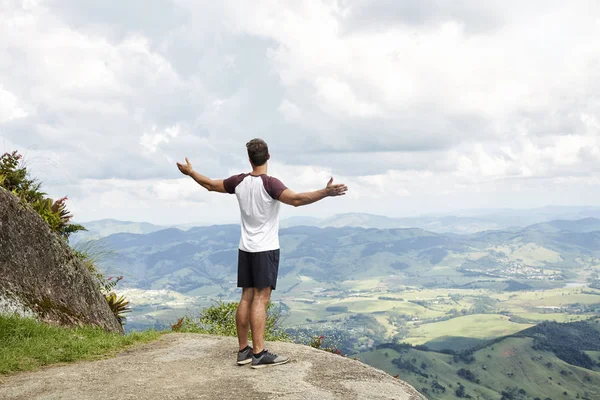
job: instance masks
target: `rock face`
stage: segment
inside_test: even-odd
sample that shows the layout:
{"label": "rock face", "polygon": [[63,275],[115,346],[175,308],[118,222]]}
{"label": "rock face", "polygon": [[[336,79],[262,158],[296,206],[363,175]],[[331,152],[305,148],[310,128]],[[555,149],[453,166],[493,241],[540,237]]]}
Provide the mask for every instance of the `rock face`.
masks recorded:
{"label": "rock face", "polygon": [[16,312],[22,315],[33,316],[43,321],[64,325],[93,324],[113,332],[124,332],[110,309],[104,297],[96,286],[90,273],[65,242],[50,230],[46,223],[34,210],[23,204],[12,194],[0,187],[0,313]]}
{"label": "rock face", "polygon": [[426,399],[410,385],[383,372],[357,361],[345,358],[306,346],[278,342],[268,343],[268,349],[291,358],[289,363],[279,366],[255,370],[247,366],[236,366],[237,338],[190,334],[167,334],[157,342],[124,352],[116,358],[47,368],[40,371],[19,374],[0,379],[0,398],[17,400],[70,399],[104,400],[115,399],[170,399],[189,400],[193,399],[220,400],[234,399],[321,400],[421,400]]}

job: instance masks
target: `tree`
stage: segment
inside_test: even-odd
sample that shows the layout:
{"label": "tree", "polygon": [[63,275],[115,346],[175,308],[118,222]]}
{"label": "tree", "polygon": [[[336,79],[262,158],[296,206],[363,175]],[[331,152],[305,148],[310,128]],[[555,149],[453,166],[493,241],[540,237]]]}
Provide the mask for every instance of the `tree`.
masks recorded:
{"label": "tree", "polygon": [[455,390],[455,395],[460,398],[464,398],[465,396],[465,389],[463,385],[459,383],[459,387]]}

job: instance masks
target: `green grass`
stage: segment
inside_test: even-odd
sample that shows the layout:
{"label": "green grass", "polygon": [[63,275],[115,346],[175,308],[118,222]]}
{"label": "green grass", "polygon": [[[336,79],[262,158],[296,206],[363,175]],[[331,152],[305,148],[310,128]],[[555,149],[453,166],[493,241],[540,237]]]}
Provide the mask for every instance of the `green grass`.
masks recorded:
{"label": "green grass", "polygon": [[455,318],[445,321],[418,325],[410,327],[410,335],[405,341],[414,345],[424,343],[442,336],[457,336],[483,339],[508,335],[530,327],[530,324],[519,324],[509,321],[509,318],[503,315],[477,314]]}
{"label": "green grass", "polygon": [[572,322],[580,320],[584,320],[590,318],[594,314],[583,314],[575,315],[577,314],[559,313],[515,313],[516,316],[536,321],[554,321],[563,323],[566,322]]}
{"label": "green grass", "polygon": [[45,365],[58,363],[97,359],[139,343],[145,343],[158,339],[161,333],[156,331],[136,332],[126,335],[108,333],[97,327],[90,327],[68,328],[54,326],[14,315],[0,315],[0,374],[5,374],[21,371],[33,370]]}
{"label": "green grass", "polygon": [[600,351],[585,351],[586,354],[591,357],[594,361],[599,362],[600,362]]}

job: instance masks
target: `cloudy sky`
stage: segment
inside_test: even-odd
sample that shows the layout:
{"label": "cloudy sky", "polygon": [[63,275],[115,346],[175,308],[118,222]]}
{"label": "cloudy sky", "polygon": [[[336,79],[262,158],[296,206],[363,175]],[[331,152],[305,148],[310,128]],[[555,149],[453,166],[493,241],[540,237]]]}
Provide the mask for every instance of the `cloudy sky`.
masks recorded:
{"label": "cloudy sky", "polygon": [[53,196],[69,195],[77,220],[112,218],[159,223],[221,223],[238,221],[235,197],[208,193],[178,173],[174,163],[188,156],[198,171],[217,179],[248,170],[245,143],[254,136],[266,139],[272,154],[269,172],[297,191],[321,188],[331,176],[350,187],[350,194],[305,208],[286,209],[284,215],[325,215],[355,211],[400,216],[474,208],[523,208],[547,205],[600,205],[600,5],[599,1],[509,0],[237,0],[0,0],[0,151],[21,150],[32,172],[44,181],[46,191]]}

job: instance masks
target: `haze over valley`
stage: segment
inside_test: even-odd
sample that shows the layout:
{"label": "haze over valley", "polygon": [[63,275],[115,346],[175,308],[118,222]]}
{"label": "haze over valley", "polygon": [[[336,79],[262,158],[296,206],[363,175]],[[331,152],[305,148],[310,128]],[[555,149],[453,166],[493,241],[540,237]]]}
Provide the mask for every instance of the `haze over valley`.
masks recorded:
{"label": "haze over valley", "polygon": [[[309,325],[316,330],[335,327],[352,316],[362,315],[374,318],[382,329],[379,341],[397,336],[416,344],[432,339],[431,334],[446,335],[449,329],[436,329],[436,324],[456,318],[486,315],[480,322],[483,327],[493,320],[498,327],[478,334],[483,338],[518,329],[543,319],[563,321],[581,318],[593,312],[600,299],[595,293],[599,252],[600,220],[591,217],[578,220],[554,220],[523,227],[461,235],[436,233],[417,228],[380,229],[349,226],[336,227],[295,226],[281,230],[282,260],[276,298],[289,314],[285,322],[288,327],[298,328]],[[128,327],[173,323],[182,313],[217,300],[237,300],[239,289],[235,288],[239,226],[229,225],[190,228],[185,231],[174,228],[153,231],[156,227],[141,225],[151,233],[117,233],[108,235],[93,243],[107,255],[103,263],[109,275],[124,275],[124,290],[136,306]],[[100,225],[109,225],[114,229],[131,230],[131,223],[100,222],[89,225],[101,233]],[[344,221],[345,215],[336,220]]]}

